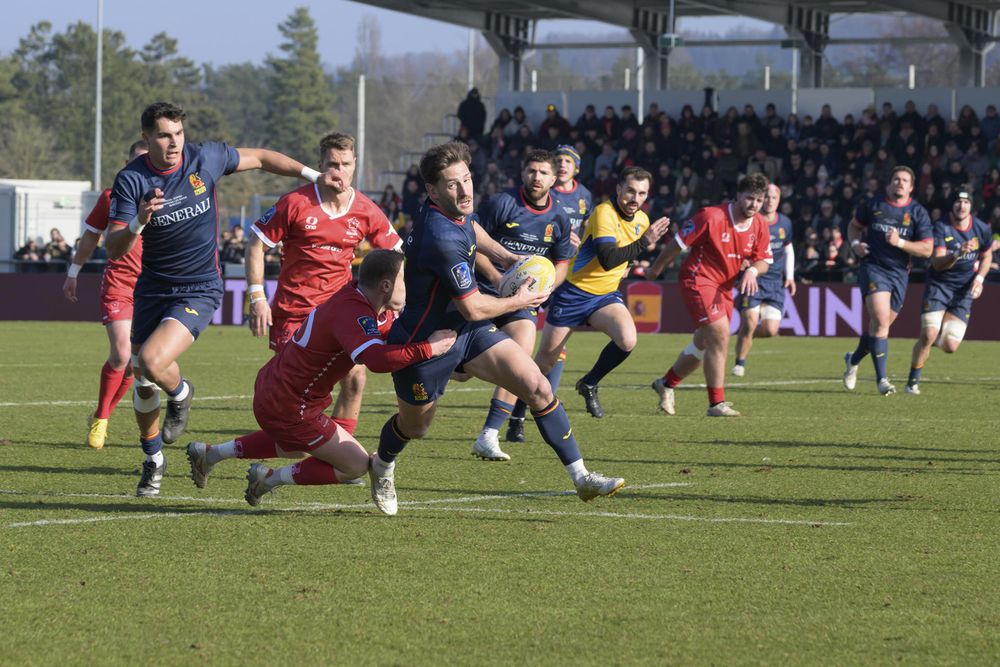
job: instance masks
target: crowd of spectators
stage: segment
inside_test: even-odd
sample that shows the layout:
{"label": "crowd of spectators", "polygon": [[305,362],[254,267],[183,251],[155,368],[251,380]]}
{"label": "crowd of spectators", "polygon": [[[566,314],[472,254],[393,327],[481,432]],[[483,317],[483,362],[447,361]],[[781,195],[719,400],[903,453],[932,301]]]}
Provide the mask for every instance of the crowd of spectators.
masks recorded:
{"label": "crowd of spectators", "polygon": [[781,211],[793,221],[798,275],[810,280],[851,280],[858,264],[845,239],[846,227],[860,201],[881,194],[894,166],[908,165],[916,175],[914,197],[927,208],[933,221],[947,217],[952,194],[964,189],[974,194],[974,213],[993,227],[996,239],[1000,239],[1000,119],[994,104],[987,107],[981,119],[970,106],[963,107],[955,120],[944,119],[934,104],[921,113],[911,101],[899,112],[887,101],[879,113],[872,107],[837,118],[826,104],[818,116],[779,116],[773,103],[766,106],[761,116],[751,104],[719,113],[707,105],[697,112],[688,104],[673,118],[651,103],[641,121],[630,106],[605,107],[600,114],[592,104],[572,123],[551,103],[537,129],[527,118],[523,108],[501,109],[491,125],[473,125],[481,116],[471,92],[459,110],[460,128],[458,138],[469,145],[479,201],[519,184],[521,156],[534,147],[551,150],[562,144],[573,145],[582,158],[578,179],[592,191],[595,204],[614,195],[618,175],[626,166],[639,165],[653,174],[652,192],[646,206],[651,219],[665,215],[678,225],[703,206],[715,204],[733,195],[740,176],[760,171],[782,188]]}

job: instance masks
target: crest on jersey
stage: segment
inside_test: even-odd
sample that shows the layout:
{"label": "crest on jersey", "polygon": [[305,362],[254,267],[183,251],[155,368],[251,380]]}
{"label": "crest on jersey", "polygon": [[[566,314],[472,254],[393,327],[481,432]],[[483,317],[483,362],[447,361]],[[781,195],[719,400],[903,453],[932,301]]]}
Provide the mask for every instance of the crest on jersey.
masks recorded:
{"label": "crest on jersey", "polygon": [[467,289],[472,285],[473,281],[472,274],[469,265],[466,263],[462,262],[451,267],[451,272],[456,284],[459,289]]}
{"label": "crest on jersey", "polygon": [[424,401],[428,400],[429,396],[423,384],[421,383],[414,383],[411,388],[414,399],[418,401]]}
{"label": "crest on jersey", "polygon": [[197,173],[193,173],[189,175],[189,181],[193,189],[195,195],[200,195],[205,193],[207,189],[204,183],[200,177]]}
{"label": "crest on jersey", "polygon": [[970,249],[974,251],[979,249],[980,246],[978,237],[974,237],[970,239],[969,238],[970,245]]}
{"label": "crest on jersey", "polygon": [[778,233],[779,231],[779,239],[783,241],[786,237],[786,233],[784,228],[779,228]]}
{"label": "crest on jersey", "polygon": [[637,222],[634,226],[634,232],[637,237],[641,234],[641,225]]}
{"label": "crest on jersey", "polygon": [[552,242],[553,228],[553,224],[547,224],[545,229],[544,236],[544,242],[548,243]]}
{"label": "crest on jersey", "polygon": [[273,217],[276,212],[276,206],[273,206],[265,212],[257,222],[257,225],[262,226],[266,225]]}
{"label": "crest on jersey", "polygon": [[910,226],[911,222],[911,217],[909,212],[905,212],[903,216],[902,221],[902,225],[905,227]]}
{"label": "crest on jersey", "polygon": [[378,337],[380,335],[377,322],[372,316],[362,316],[357,319],[357,322],[366,336]]}
{"label": "crest on jersey", "polygon": [[723,232],[721,236],[721,241],[722,243],[726,243],[730,242],[730,233],[728,232]]}
{"label": "crest on jersey", "polygon": [[586,213],[586,200],[582,198],[578,200],[578,205],[579,213],[582,215]]}
{"label": "crest on jersey", "polygon": [[695,228],[695,224],[693,220],[689,220],[684,223],[680,230],[680,234],[682,237],[691,234]]}

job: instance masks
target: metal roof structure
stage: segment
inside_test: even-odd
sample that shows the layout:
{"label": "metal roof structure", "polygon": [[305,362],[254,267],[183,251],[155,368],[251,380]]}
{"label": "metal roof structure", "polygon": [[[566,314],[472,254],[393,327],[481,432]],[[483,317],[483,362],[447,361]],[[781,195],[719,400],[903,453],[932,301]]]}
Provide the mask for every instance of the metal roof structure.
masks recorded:
{"label": "metal roof structure", "polygon": [[[1000,10],[1000,0],[664,0],[657,2],[645,0],[490,0],[354,0],[360,3],[480,30],[501,59],[501,87],[519,91],[522,83],[521,57],[524,51],[533,47],[537,21],[552,19],[575,19],[595,21],[627,29],[638,47],[642,48],[648,62],[656,66],[646,68],[646,86],[651,89],[663,88],[667,62],[673,41],[662,37],[676,34],[676,19],[685,17],[743,16],[781,25],[799,50],[804,83],[822,87],[822,56],[824,48],[830,43],[829,28],[831,14],[846,14],[898,12],[940,21],[959,48],[961,85],[983,86],[985,77],[985,55],[999,39],[997,21]],[[839,43],[847,43],[852,40],[835,40]]]}

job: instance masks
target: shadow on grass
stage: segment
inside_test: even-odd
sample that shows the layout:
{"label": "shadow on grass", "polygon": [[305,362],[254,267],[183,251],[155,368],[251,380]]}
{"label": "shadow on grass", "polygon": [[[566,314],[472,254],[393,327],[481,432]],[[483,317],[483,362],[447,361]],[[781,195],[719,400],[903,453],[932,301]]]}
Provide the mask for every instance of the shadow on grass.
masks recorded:
{"label": "shadow on grass", "polygon": [[939,466],[934,464],[917,467],[868,466],[864,465],[821,465],[790,463],[769,463],[765,466],[759,463],[748,463],[664,460],[611,458],[591,456],[587,458],[588,463],[598,462],[612,464],[639,464],[673,466],[684,468],[696,468],[711,469],[715,468],[738,469],[747,469],[755,471],[808,470],[839,472],[869,472],[903,474],[933,474],[982,475],[1000,472],[1000,469],[969,469]]}

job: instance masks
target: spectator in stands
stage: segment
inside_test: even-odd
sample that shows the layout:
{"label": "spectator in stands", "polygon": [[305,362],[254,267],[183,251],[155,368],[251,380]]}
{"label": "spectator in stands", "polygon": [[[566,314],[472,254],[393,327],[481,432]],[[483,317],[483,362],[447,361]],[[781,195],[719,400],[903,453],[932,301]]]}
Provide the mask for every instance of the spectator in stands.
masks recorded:
{"label": "spectator in stands", "polygon": [[514,119],[509,109],[502,108],[490,128],[490,135],[493,136],[495,130],[499,130],[500,134],[503,135],[504,131],[508,124]]}
{"label": "spectator in stands", "polygon": [[473,184],[481,181],[485,174],[487,168],[488,156],[485,150],[480,146],[479,141],[474,138],[470,138],[468,144],[471,160],[469,168],[473,178]]}
{"label": "spectator in stands", "polygon": [[945,123],[942,117],[940,116],[938,108],[936,104],[929,104],[924,119],[924,123],[925,131],[929,131],[931,126],[936,126],[938,135],[944,135]]}
{"label": "spectator in stands", "polygon": [[238,223],[232,225],[230,234],[228,238],[221,248],[220,255],[220,261],[225,264],[243,264],[246,248],[246,241],[243,227]]}
{"label": "spectator in stands", "polygon": [[915,104],[912,100],[908,100],[904,105],[904,111],[899,117],[899,124],[901,128],[903,124],[907,123],[919,134],[923,134],[924,130],[924,122],[916,108]]}
{"label": "spectator in stands", "polygon": [[643,128],[649,127],[655,131],[659,127],[661,120],[669,120],[665,113],[660,110],[658,104],[655,102],[651,102],[641,124]]}
{"label": "spectator in stands", "polygon": [[13,259],[21,261],[42,261],[42,252],[38,245],[37,241],[33,238],[29,238],[25,244],[15,252]]}
{"label": "spectator in stands", "polygon": [[[746,171],[747,175],[759,172],[764,174],[770,182],[776,182],[780,174],[778,163],[776,159],[768,155],[766,149],[762,147],[758,147],[753,155],[748,162]],[[770,128],[773,130],[777,128]]]}
{"label": "spectator in stands", "polygon": [[702,172],[702,176],[699,180],[696,188],[692,193],[696,207],[702,207],[710,205],[715,205],[722,201],[725,194],[723,185],[721,181],[717,176],[714,168],[709,167]]}
{"label": "spectator in stands", "polygon": [[779,136],[784,126],[784,120],[777,114],[776,107],[773,103],[768,103],[765,108],[765,113],[761,121],[764,131],[765,137],[770,135],[772,129],[777,127]]}
{"label": "spectator in stands", "polygon": [[458,108],[457,113],[460,123],[467,129],[469,138],[481,139],[484,132],[487,114],[485,106],[480,98],[479,92],[477,88],[472,88]]}
{"label": "spectator in stands", "polygon": [[788,116],[783,128],[782,133],[785,139],[799,139],[801,128],[797,114],[791,112]]}
{"label": "spectator in stands", "polygon": [[530,134],[531,130],[531,125],[527,118],[524,109],[520,106],[516,106],[513,112],[513,118],[504,129],[504,133],[507,137],[511,137],[518,133],[521,127],[526,126]]}
{"label": "spectator in stands", "polygon": [[378,202],[380,209],[385,213],[389,210],[390,205],[394,205],[398,209],[401,203],[401,197],[396,193],[392,183],[386,185]]}
{"label": "spectator in stands", "polygon": [[620,120],[615,111],[613,106],[607,105],[601,120],[601,129],[604,137],[609,140],[614,141],[620,137],[621,133],[621,127]]}
{"label": "spectator in stands", "polygon": [[754,154],[757,149],[759,144],[759,140],[752,124],[742,118],[737,125],[737,131],[733,147],[733,151],[742,164],[745,164],[748,159]]}
{"label": "spectator in stands", "polygon": [[832,229],[843,230],[845,226],[844,219],[836,213],[833,201],[829,199],[825,199],[820,203],[819,212],[812,220],[810,228],[816,232],[820,238],[826,239],[830,238],[830,232]]}
{"label": "spectator in stands", "polygon": [[827,104],[822,105],[820,114],[815,123],[815,127],[818,138],[821,142],[828,143],[835,141],[839,136],[842,130],[841,125],[832,114],[831,106]]}
{"label": "spectator in stands", "polygon": [[691,105],[684,105],[676,124],[676,129],[682,134],[689,132],[694,132],[698,135],[702,134],[704,129],[702,120],[695,116]]}
{"label": "spectator in stands", "polygon": [[968,176],[968,181],[974,188],[982,184],[985,177],[990,168],[989,159],[980,152],[980,144],[977,142],[972,142],[963,157],[961,163],[962,168]]}
{"label": "spectator in stands", "polygon": [[718,120],[718,114],[710,105],[706,104],[702,109],[699,117],[700,125],[700,134],[707,137],[713,137],[715,126]]}
{"label": "spectator in stands", "polygon": [[656,174],[660,164],[660,154],[657,148],[656,142],[652,140],[644,141],[642,152],[635,159],[636,164],[652,174]]}
{"label": "spectator in stands", "polygon": [[967,135],[971,132],[972,127],[977,127],[981,124],[978,116],[974,110],[970,105],[967,104],[962,106],[957,119],[956,124],[963,133]]}
{"label": "spectator in stands", "polygon": [[762,138],[763,125],[752,104],[746,104],[744,106],[742,115],[740,119],[747,124],[751,133],[758,138]]}
{"label": "spectator in stands", "polygon": [[583,112],[576,121],[575,128],[579,131],[581,135],[585,135],[589,131],[600,131],[601,127],[601,120],[596,114],[596,110],[593,104],[587,104]]}
{"label": "spectator in stands", "polygon": [[713,138],[716,144],[721,148],[730,148],[735,140],[737,132],[737,124],[739,120],[738,112],[734,106],[730,106],[726,111],[724,116],[719,119],[714,125],[714,131]]}
{"label": "spectator in stands", "polygon": [[540,137],[545,137],[549,135],[549,129],[554,127],[557,131],[557,139],[561,141],[565,140],[568,136],[571,127],[569,123],[559,112],[555,104],[548,104],[546,108],[546,117],[540,125],[538,133]]}
{"label": "spectator in stands", "polygon": [[980,121],[979,126],[981,131],[981,135],[986,143],[988,149],[992,147],[1000,134],[1000,116],[995,105],[991,104],[986,107],[986,111],[984,116]]}
{"label": "spectator in stands", "polygon": [[601,164],[597,166],[597,177],[587,185],[592,194],[593,206],[616,196],[617,178],[613,175],[609,166],[605,164]]}
{"label": "spectator in stands", "polygon": [[43,260],[53,262],[69,262],[72,257],[72,249],[66,241],[57,227],[50,230],[50,240],[46,245],[43,252]]}
{"label": "spectator in stands", "polygon": [[424,182],[419,170],[419,166],[416,164],[411,164],[406,173],[403,184],[403,191],[407,192],[407,187],[410,182],[415,182],[419,190],[424,190]]}
{"label": "spectator in stands", "polygon": [[481,180],[474,183],[478,194],[482,195],[484,201],[490,197],[486,196],[492,185],[489,195],[501,192],[505,189],[506,177],[500,170],[496,161],[491,159],[487,161],[486,170]]}
{"label": "spectator in stands", "polygon": [[416,215],[422,204],[424,197],[424,189],[419,186],[418,181],[414,180],[407,180],[405,183],[402,198],[402,204],[401,206],[403,214],[410,218]]}
{"label": "spectator in stands", "polygon": [[621,107],[621,115],[619,119],[622,134],[629,130],[631,130],[637,134],[640,132],[640,125],[637,118],[633,112],[631,105],[626,104]]}
{"label": "spectator in stands", "polygon": [[1000,196],[1000,168],[994,167],[989,172],[988,176],[982,181],[981,194],[982,199],[989,207],[994,199]]}
{"label": "spectator in stands", "polygon": [[391,200],[388,205],[383,211],[393,228],[398,231],[405,227],[407,217],[402,213],[400,200],[398,199]]}
{"label": "spectator in stands", "polygon": [[697,210],[696,203],[691,195],[691,192],[687,185],[681,185],[676,192],[676,197],[674,207],[674,213],[676,220],[681,221],[688,220]]}

